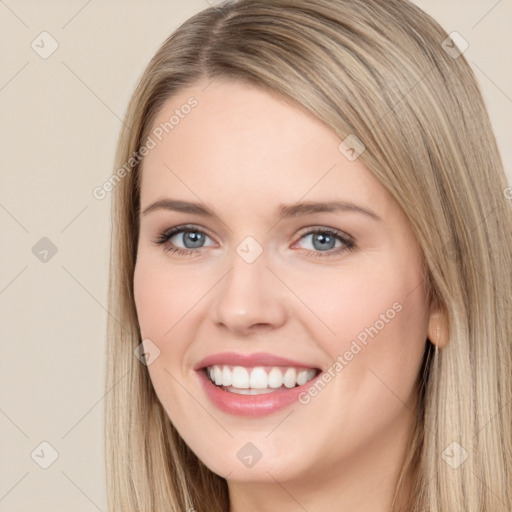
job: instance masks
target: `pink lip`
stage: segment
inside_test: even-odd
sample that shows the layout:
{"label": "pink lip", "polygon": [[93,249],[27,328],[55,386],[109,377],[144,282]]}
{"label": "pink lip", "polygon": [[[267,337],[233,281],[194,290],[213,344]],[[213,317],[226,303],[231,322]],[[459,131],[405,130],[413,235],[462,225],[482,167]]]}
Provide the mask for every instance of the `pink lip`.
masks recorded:
{"label": "pink lip", "polygon": [[[213,404],[221,410],[229,414],[254,418],[270,414],[285,408],[298,400],[299,395],[313,385],[322,376],[321,372],[311,380],[303,385],[292,388],[259,395],[243,395],[226,391],[212,383],[208,377],[204,369],[199,369],[197,373],[199,377],[203,388],[206,394]],[[292,366],[302,366],[294,364]]]}
{"label": "pink lip", "polygon": [[205,358],[199,362],[194,366],[194,370],[199,370],[208,366],[224,364],[228,365],[249,367],[262,366],[287,366],[309,368],[316,368],[316,367],[306,363],[300,362],[285,358],[266,353],[258,353],[246,354],[231,352],[225,352],[212,355]]}

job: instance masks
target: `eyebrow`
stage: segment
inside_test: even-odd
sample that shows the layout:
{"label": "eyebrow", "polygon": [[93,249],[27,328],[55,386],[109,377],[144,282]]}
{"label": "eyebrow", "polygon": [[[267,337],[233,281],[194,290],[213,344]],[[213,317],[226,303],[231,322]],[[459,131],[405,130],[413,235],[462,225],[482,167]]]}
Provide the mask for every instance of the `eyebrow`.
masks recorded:
{"label": "eyebrow", "polygon": [[[366,215],[375,220],[382,221],[382,219],[374,212],[364,207],[349,202],[341,201],[328,201],[326,202],[306,202],[289,205],[280,205],[277,211],[277,217],[282,219],[298,217],[314,213],[335,212],[353,212]],[[142,213],[143,216],[157,210],[167,210],[197,215],[205,217],[217,217],[206,205],[199,203],[169,199],[161,199],[151,204],[144,209]]]}

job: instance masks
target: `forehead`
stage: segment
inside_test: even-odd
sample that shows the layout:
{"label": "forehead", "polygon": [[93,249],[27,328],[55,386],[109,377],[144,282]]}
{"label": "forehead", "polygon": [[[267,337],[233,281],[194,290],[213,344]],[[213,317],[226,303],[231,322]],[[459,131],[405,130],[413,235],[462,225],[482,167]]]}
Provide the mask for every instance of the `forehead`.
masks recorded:
{"label": "forehead", "polygon": [[323,199],[349,199],[355,196],[367,205],[381,203],[383,208],[390,199],[384,190],[360,160],[349,161],[339,148],[341,139],[334,131],[300,107],[278,95],[248,84],[224,79],[202,82],[185,89],[166,101],[153,122],[151,135],[157,144],[143,160],[141,198],[143,204],[167,193],[184,194],[195,201],[199,198],[211,203],[218,201],[238,202],[241,207],[251,202],[258,203],[260,208],[265,208],[273,198],[284,203],[296,202],[303,197],[308,200]]}

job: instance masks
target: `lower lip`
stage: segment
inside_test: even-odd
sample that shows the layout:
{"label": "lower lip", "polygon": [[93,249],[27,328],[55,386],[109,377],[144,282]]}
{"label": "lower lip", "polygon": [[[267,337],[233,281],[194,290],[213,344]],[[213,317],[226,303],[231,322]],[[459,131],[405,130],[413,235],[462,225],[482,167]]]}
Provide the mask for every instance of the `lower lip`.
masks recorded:
{"label": "lower lip", "polygon": [[298,401],[298,396],[312,386],[322,374],[321,372],[311,380],[300,386],[284,390],[275,391],[257,395],[243,395],[226,391],[212,383],[205,373],[204,369],[197,371],[203,387],[211,402],[224,412],[235,415],[251,417],[258,417],[271,414],[285,408],[293,403]]}

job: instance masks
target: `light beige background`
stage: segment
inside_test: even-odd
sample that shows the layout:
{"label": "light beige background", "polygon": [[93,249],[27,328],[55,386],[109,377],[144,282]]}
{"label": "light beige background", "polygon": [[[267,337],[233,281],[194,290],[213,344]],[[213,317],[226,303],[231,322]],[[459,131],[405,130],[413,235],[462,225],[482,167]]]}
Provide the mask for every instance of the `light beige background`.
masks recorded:
{"label": "light beige background", "polygon": [[[46,1],[0,0],[0,24],[2,63],[0,71],[0,115],[1,163],[0,218],[3,251],[0,269],[1,352],[0,365],[0,512],[91,511],[106,509],[103,460],[103,425],[104,367],[110,199],[96,200],[91,192],[111,175],[113,163],[113,152],[129,97],[147,62],[174,28],[193,14],[209,6],[205,0],[102,1],[98,0]],[[470,43],[465,55],[477,73],[490,112],[509,178],[512,183],[512,151],[510,141],[512,122],[512,65],[510,60],[512,0],[436,1],[423,0],[416,2],[439,21],[448,32],[457,31]],[[32,41],[41,46],[39,34],[46,30],[58,43],[58,49],[45,60],[31,48]],[[39,260],[31,250],[42,237],[48,237],[59,251],[45,263]],[[59,456],[46,470],[37,464],[49,460],[53,448]]]}

